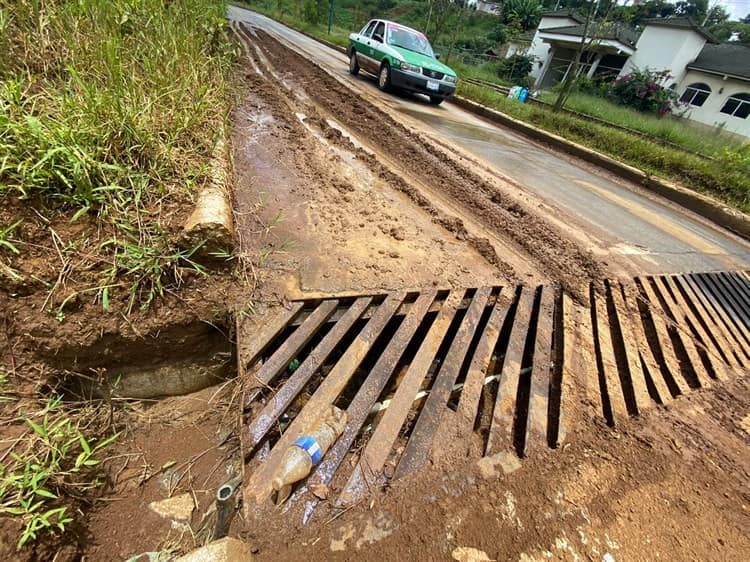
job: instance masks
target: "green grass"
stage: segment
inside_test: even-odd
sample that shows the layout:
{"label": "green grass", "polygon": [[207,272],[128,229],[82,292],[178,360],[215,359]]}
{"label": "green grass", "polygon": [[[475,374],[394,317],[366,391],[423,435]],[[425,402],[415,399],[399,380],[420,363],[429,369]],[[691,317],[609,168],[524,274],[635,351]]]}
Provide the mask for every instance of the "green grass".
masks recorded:
{"label": "green grass", "polygon": [[[119,0],[111,3],[98,0],[7,0],[0,9],[0,200],[11,198],[27,201],[44,212],[67,213],[74,222],[86,214],[97,217],[103,236],[95,262],[106,264],[99,285],[112,284],[112,267],[117,273],[113,281],[147,305],[158,295],[161,287],[174,281],[172,272],[183,256],[175,246],[172,219],[164,212],[177,202],[189,203],[197,189],[211,180],[209,172],[216,144],[225,134],[231,95],[229,77],[235,54],[226,32],[225,3],[221,0]],[[134,266],[127,253],[131,246],[159,259],[157,268],[149,259],[147,270]]]}
{"label": "green grass", "polygon": [[85,493],[99,486],[103,481],[96,467],[101,462],[100,453],[120,435],[114,434],[102,439],[94,439],[85,435],[89,431],[84,429],[63,408],[60,397],[49,400],[39,412],[27,415],[20,420],[6,420],[2,421],[22,421],[27,427],[27,431],[16,440],[7,459],[0,462],[0,515],[20,518],[23,523],[23,530],[17,544],[19,550],[47,533],[64,533],[74,520],[75,510],[69,500],[83,497]]}
{"label": "green grass", "polygon": [[494,62],[487,62],[479,65],[467,64],[462,63],[456,60],[451,60],[446,62],[456,71],[457,75],[461,78],[477,79],[495,83],[502,86],[513,86],[507,81],[505,81],[498,77],[498,63]]}
{"label": "green grass", "polygon": [[[566,108],[615,123],[679,145],[689,150],[710,155],[722,154],[725,149],[736,151],[741,149],[746,142],[727,132],[693,123],[685,119],[667,116],[663,118],[640,112],[624,106],[616,104],[604,98],[575,91],[569,98],[566,104]],[[552,92],[545,92],[540,99],[553,104],[558,94]]]}
{"label": "green grass", "polygon": [[477,102],[496,109],[510,116],[609,155],[623,162],[641,169],[650,174],[664,177],[701,192],[715,196],[745,212],[750,212],[750,151],[747,145],[738,150],[725,149],[716,153],[716,160],[710,160],[685,152],[669,148],[636,135],[569,115],[555,113],[544,107],[519,103],[491,90],[461,82],[458,93]]}

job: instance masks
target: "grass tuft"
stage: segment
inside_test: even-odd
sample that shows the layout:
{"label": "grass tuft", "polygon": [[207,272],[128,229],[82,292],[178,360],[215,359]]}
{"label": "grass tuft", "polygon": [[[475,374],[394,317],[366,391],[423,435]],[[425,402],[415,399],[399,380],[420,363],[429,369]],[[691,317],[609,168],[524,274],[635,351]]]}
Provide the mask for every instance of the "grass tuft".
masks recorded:
{"label": "grass tuft", "polygon": [[74,506],[69,503],[71,499],[81,498],[86,493],[101,485],[102,481],[97,466],[101,463],[100,453],[119,437],[117,433],[101,439],[93,439],[85,435],[86,431],[61,406],[61,397],[49,400],[39,412],[22,417],[27,430],[15,442],[6,459],[0,460],[0,515],[19,517],[25,526],[17,544],[19,550],[45,533],[55,532],[64,533],[74,519]]}
{"label": "grass tuft", "polygon": [[[198,188],[211,181],[210,168],[216,145],[225,135],[231,95],[229,77],[236,53],[226,31],[226,4],[221,0],[116,0],[104,3],[98,0],[7,0],[0,9],[0,155],[0,202],[6,197],[26,201],[43,210],[69,214],[73,223],[88,215],[96,218],[103,238],[95,263],[108,265],[102,275],[102,284],[115,282],[145,305],[151,302],[165,284],[176,282],[170,273],[176,266],[193,267],[189,254],[176,250],[173,239],[174,204],[189,204]],[[130,255],[147,255],[150,259],[130,259]]]}

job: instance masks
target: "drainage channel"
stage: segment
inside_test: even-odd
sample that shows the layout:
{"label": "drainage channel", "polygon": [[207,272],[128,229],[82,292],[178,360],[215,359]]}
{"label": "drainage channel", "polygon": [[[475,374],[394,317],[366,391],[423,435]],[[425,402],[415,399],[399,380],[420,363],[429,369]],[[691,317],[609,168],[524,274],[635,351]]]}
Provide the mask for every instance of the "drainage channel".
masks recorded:
{"label": "drainage channel", "polygon": [[[243,432],[244,451],[254,468],[246,480],[245,500],[260,503],[271,497],[271,477],[283,454],[332,403],[347,412],[347,428],[306,482],[307,487],[328,486],[337,474],[346,480],[336,503],[343,506],[358,502],[370,487],[382,484],[386,477],[400,478],[424,466],[436,444],[458,444],[477,433],[481,435],[484,455],[510,447],[521,457],[536,447],[556,446],[559,413],[560,365],[555,366],[561,292],[553,287],[483,287],[463,290],[389,294],[295,303],[285,316],[286,324],[267,340],[272,351],[253,372],[246,396],[247,423]],[[361,458],[352,471],[350,462],[343,462],[356,443]],[[292,501],[304,492],[298,490]]]}
{"label": "drainage channel", "polygon": [[746,271],[634,278],[626,282],[606,281],[589,286],[590,307],[576,305],[555,286],[482,287],[448,291],[398,292],[292,302],[258,338],[250,354],[240,358],[247,372],[242,442],[246,465],[244,497],[248,507],[268,504],[272,496],[271,479],[285,452],[333,405],[347,413],[346,429],[288,501],[306,501],[305,521],[310,518],[319,499],[308,491],[335,488],[339,495],[327,499],[344,508],[362,500],[375,487],[410,474],[448,453],[483,456],[509,452],[522,457],[556,448],[565,439],[563,408],[572,398],[562,394],[576,384],[610,426],[733,374],[743,374],[750,360],[750,279]]}

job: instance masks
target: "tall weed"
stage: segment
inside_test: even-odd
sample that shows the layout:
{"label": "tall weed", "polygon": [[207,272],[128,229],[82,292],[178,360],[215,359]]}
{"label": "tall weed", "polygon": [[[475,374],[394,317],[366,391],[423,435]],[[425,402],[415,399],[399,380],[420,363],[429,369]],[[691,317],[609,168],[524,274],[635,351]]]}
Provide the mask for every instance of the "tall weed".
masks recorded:
{"label": "tall weed", "polygon": [[[172,247],[165,248],[164,233],[169,230],[171,217],[162,216],[165,201],[189,201],[196,189],[211,179],[208,173],[216,144],[225,133],[230,98],[229,75],[235,54],[226,29],[224,0],[75,0],[2,0],[0,7],[0,196],[28,200],[35,205],[71,213],[73,221],[86,212],[98,217],[113,242],[101,244],[103,261],[111,263],[124,283],[140,295],[142,286],[160,286],[181,255]],[[132,261],[120,259],[122,239],[149,255],[161,257],[163,268],[149,264],[148,271],[133,270]],[[152,301],[154,293],[146,290],[144,303]]]}

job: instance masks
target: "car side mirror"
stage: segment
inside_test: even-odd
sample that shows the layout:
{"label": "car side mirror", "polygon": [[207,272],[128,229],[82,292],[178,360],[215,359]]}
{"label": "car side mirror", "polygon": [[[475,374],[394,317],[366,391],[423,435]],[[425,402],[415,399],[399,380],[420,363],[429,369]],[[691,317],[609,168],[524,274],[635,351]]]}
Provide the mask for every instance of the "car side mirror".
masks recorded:
{"label": "car side mirror", "polygon": [[441,56],[439,53],[436,53],[435,55],[435,59],[438,60],[440,60]]}
{"label": "car side mirror", "polygon": [[383,37],[382,35],[378,34],[374,34],[373,37],[374,40],[378,42],[382,43],[384,42]]}

